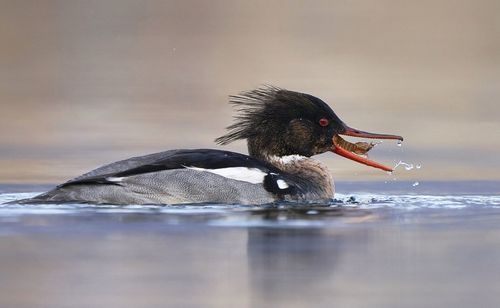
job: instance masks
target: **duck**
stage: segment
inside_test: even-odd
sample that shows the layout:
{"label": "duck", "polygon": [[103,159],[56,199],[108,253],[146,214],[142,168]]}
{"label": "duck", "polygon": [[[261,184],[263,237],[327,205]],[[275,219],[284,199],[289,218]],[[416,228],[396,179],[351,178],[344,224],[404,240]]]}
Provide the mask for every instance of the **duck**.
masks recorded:
{"label": "duck", "polygon": [[237,140],[247,140],[248,155],[224,150],[212,149],[176,149],[122,160],[105,165],[63,183],[49,191],[28,199],[15,201],[22,204],[61,203],[82,203],[119,205],[228,204],[259,205],[280,202],[303,202],[314,203],[331,201],[334,195],[334,181],[326,165],[312,157],[322,153],[331,152],[365,165],[391,172],[392,168],[369,159],[366,154],[375,144],[365,142],[351,143],[340,136],[348,136],[373,139],[390,139],[402,141],[403,137],[395,135],[371,133],[348,127],[323,100],[309,94],[287,90],[282,88],[268,85],[230,96],[229,102],[235,107],[237,113],[232,124],[226,128],[228,133],[214,140],[222,146]]}

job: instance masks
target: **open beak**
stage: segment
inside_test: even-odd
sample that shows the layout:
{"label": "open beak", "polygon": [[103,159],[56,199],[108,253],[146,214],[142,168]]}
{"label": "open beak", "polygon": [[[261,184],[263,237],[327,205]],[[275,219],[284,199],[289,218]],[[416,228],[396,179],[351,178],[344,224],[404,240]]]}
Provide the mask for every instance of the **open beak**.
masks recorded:
{"label": "open beak", "polygon": [[[333,139],[333,143],[332,152],[344,157],[355,161],[359,163],[386,171],[392,172],[394,170],[389,167],[368,159],[362,156],[358,155],[359,153],[363,154],[367,152],[371,149],[372,145],[366,146],[365,142],[363,147],[360,146],[361,143],[357,144],[352,144],[344,140],[337,135],[334,135]],[[349,127],[345,125],[344,132],[340,134],[342,135],[373,139],[387,139],[398,140],[403,141],[403,137],[395,135],[381,134],[370,133],[354,129]]]}

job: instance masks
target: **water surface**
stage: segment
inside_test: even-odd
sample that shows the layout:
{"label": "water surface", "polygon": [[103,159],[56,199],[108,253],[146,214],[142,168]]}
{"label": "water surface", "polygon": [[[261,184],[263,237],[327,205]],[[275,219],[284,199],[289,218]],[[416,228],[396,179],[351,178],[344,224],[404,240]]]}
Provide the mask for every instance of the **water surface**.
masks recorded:
{"label": "water surface", "polygon": [[[497,307],[500,288],[500,197],[498,182],[429,182],[414,186],[407,182],[373,183],[339,183],[336,188],[341,191],[329,205],[286,205],[261,207],[232,205],[170,206],[38,205],[34,206],[0,205],[0,307],[7,307],[338,307]],[[0,203],[30,196],[48,187],[5,185],[0,187]]]}

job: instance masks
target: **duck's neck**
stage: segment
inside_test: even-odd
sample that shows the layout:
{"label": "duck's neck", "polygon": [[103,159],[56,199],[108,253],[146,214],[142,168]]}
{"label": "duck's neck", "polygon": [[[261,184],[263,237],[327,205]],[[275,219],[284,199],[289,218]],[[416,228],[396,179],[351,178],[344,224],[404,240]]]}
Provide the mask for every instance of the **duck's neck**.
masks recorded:
{"label": "duck's neck", "polygon": [[309,157],[297,155],[287,155],[285,146],[276,142],[265,145],[261,138],[249,138],[247,141],[249,155],[255,158],[268,162],[284,172],[285,174],[289,174],[291,178],[295,179],[296,185],[298,189],[297,198],[307,200],[328,200],[333,198],[334,190],[334,185],[332,177],[326,165],[316,160]]}
{"label": "duck's neck", "polygon": [[308,200],[328,200],[333,198],[334,192],[334,186],[333,179],[326,165],[317,160],[307,157],[297,155],[281,156],[266,156],[265,160],[281,170],[296,179],[298,188],[300,190],[298,198]]}
{"label": "duck's neck", "polygon": [[266,143],[266,141],[262,138],[249,138],[247,141],[248,151],[250,156],[254,157],[261,160],[269,161],[269,157],[281,157],[285,156],[287,152],[285,145],[275,141]]}

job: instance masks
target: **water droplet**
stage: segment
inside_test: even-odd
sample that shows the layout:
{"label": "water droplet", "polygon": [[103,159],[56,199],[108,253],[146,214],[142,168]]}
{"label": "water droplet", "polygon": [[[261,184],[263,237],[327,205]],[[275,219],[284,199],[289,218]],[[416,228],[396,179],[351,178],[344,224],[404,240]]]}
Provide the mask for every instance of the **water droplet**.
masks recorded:
{"label": "water droplet", "polygon": [[400,147],[402,146],[402,141],[400,140],[397,141],[397,146]]}
{"label": "water droplet", "polygon": [[415,182],[411,185],[414,187],[418,186],[419,184],[418,180],[417,182]]}
{"label": "water droplet", "polygon": [[404,170],[409,170],[407,171],[414,169],[414,165],[412,163],[408,163],[401,161],[399,161],[394,167],[393,169],[395,169],[400,166],[402,166],[406,169]]}
{"label": "water droplet", "polygon": [[394,173],[392,171],[388,171],[386,172],[388,175],[392,175]]}
{"label": "water droplet", "polygon": [[417,164],[415,167],[417,168],[415,169],[420,169],[422,167],[421,164]]}

